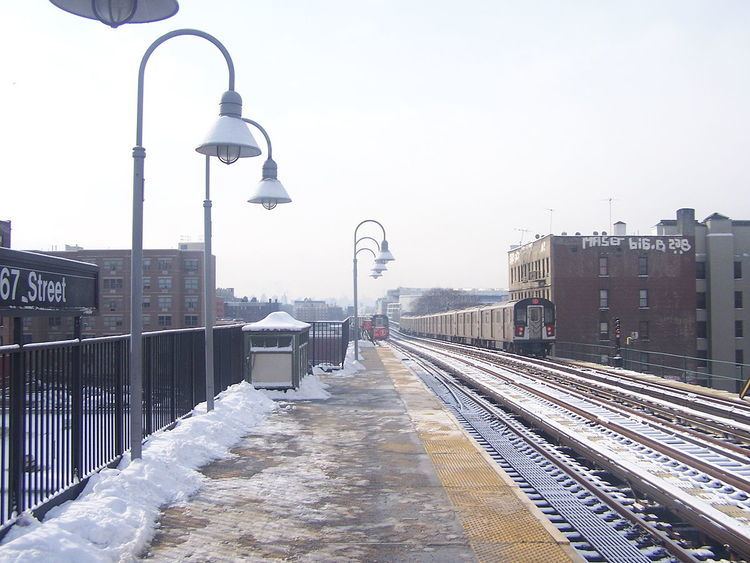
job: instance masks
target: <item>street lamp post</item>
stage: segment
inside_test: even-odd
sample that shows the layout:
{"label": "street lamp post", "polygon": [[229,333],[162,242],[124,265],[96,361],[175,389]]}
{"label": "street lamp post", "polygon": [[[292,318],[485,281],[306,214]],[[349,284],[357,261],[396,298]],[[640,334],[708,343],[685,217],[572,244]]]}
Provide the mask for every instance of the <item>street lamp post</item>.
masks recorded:
{"label": "street lamp post", "polygon": [[[134,165],[131,270],[131,307],[130,316],[131,326],[129,376],[130,392],[130,432],[131,460],[142,457],[142,403],[143,397],[142,382],[142,317],[143,283],[142,273],[143,255],[143,218],[145,149],[142,145],[143,133],[143,110],[145,69],[150,56],[159,45],[172,38],[186,35],[200,37],[214,44],[224,56],[228,69],[228,91],[223,94],[221,101],[220,117],[210,132],[207,141],[197,149],[208,156],[216,156],[229,165],[241,157],[257,156],[261,152],[245,123],[241,120],[242,102],[240,95],[234,91],[235,77],[233,62],[227,50],[216,38],[202,31],[191,29],[181,29],[164,34],[152,43],[144,54],[140,64],[138,78],[136,127],[136,145],[133,149]],[[208,183],[208,167],[206,179]]]}
{"label": "street lamp post", "polygon": [[[213,330],[215,319],[214,299],[215,295],[215,273],[212,267],[212,223],[211,212],[212,204],[210,196],[210,154],[205,155],[205,187],[204,214],[204,277],[205,365],[206,395],[207,411],[214,410],[215,380],[214,375]],[[273,209],[278,204],[292,202],[287,193],[277,178],[277,166],[272,157],[272,146],[270,138],[266,131],[258,122],[245,118],[240,118],[245,122],[254,126],[264,135],[268,149],[268,156],[263,167],[263,175],[261,181],[248,202],[260,204],[267,209]],[[204,152],[205,144],[195,150],[199,152]]]}
{"label": "street lamp post", "polygon": [[357,246],[360,241],[367,239],[375,240],[370,237],[357,238],[357,234],[360,227],[367,223],[374,223],[378,225],[382,231],[383,235],[383,239],[379,244],[375,241],[378,246],[379,253],[375,258],[376,264],[384,264],[395,259],[389,250],[384,227],[380,222],[372,219],[367,219],[360,222],[354,230],[353,261],[353,288],[354,310],[354,331],[355,337],[354,356],[355,360],[359,361],[359,356],[358,352],[359,332],[358,300],[357,273],[357,257],[358,251]]}

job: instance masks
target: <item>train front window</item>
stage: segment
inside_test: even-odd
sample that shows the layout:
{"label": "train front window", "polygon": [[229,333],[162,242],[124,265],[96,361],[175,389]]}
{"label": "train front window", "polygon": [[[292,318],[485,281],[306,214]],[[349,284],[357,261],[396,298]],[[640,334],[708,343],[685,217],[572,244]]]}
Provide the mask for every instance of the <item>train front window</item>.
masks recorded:
{"label": "train front window", "polygon": [[529,310],[529,321],[532,323],[536,323],[541,321],[541,308],[537,307],[530,307]]}
{"label": "train front window", "polygon": [[544,308],[544,315],[545,323],[549,324],[553,324],[555,322],[554,315],[554,309],[552,306],[546,305]]}
{"label": "train front window", "polygon": [[527,320],[527,313],[525,308],[523,307],[517,307],[516,310],[516,324],[526,324]]}

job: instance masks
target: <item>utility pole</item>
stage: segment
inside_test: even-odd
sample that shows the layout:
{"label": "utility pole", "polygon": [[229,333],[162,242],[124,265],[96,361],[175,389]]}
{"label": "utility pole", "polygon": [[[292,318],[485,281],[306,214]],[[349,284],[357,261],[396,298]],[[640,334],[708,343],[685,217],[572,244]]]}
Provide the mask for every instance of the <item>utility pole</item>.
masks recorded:
{"label": "utility pole", "polygon": [[614,197],[610,196],[609,198],[606,198],[600,201],[607,201],[609,205],[609,233],[612,234],[613,225],[612,220],[612,204],[614,201],[618,201]]}
{"label": "utility pole", "polygon": [[549,233],[551,236],[552,232],[552,216],[554,209],[552,208],[546,208],[546,210],[548,210],[550,214],[550,220]]}

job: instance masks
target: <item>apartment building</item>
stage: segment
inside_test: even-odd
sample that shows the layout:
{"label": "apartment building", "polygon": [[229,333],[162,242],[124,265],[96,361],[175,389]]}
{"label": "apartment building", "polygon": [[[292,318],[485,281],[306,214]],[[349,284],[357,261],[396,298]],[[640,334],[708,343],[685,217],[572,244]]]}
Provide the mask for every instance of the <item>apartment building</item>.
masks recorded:
{"label": "apartment building", "polygon": [[660,352],[684,356],[695,356],[696,346],[695,285],[696,272],[695,241],[692,235],[673,234],[657,236],[627,236],[625,223],[615,224],[615,234],[599,233],[568,236],[548,235],[509,251],[509,284],[512,300],[535,296],[550,299],[557,305],[557,341],[588,345],[614,346],[616,326],[619,322],[623,345],[629,335],[633,346],[641,352],[641,362],[649,364],[649,352]]}
{"label": "apartment building", "polygon": [[[179,249],[145,249],[142,274],[143,292],[142,310],[144,331],[151,331],[204,326],[203,303],[204,267],[202,243],[180,243]],[[85,337],[127,334],[130,330],[130,310],[131,250],[91,250],[66,245],[66,251],[46,252],[51,255],[97,264],[100,268],[99,294],[100,298],[100,308],[95,315],[82,318],[82,332]],[[72,320],[64,317],[25,319],[24,336],[26,341],[47,341],[65,339],[72,337]],[[215,272],[215,257],[212,257],[212,267]]]}
{"label": "apartment building", "polygon": [[744,308],[746,294],[750,300],[750,220],[733,220],[716,212],[701,221],[696,221],[694,209],[687,208],[678,210],[675,219],[664,219],[655,226],[659,235],[688,237],[695,240],[696,278],[695,284],[696,330],[696,353],[698,357],[715,361],[706,366],[709,373],[726,378],[747,378],[748,374],[741,365],[750,359],[745,353],[750,347],[745,329],[750,321],[750,305]]}

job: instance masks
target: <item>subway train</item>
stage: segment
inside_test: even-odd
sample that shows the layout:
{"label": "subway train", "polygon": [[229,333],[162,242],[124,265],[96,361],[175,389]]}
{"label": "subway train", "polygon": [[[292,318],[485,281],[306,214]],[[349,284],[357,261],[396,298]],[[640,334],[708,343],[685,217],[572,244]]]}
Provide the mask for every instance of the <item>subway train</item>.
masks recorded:
{"label": "subway train", "polygon": [[546,357],[555,341],[555,306],[551,301],[537,296],[516,301],[462,310],[421,316],[401,316],[400,329],[402,333],[418,336],[430,337],[526,355]]}

